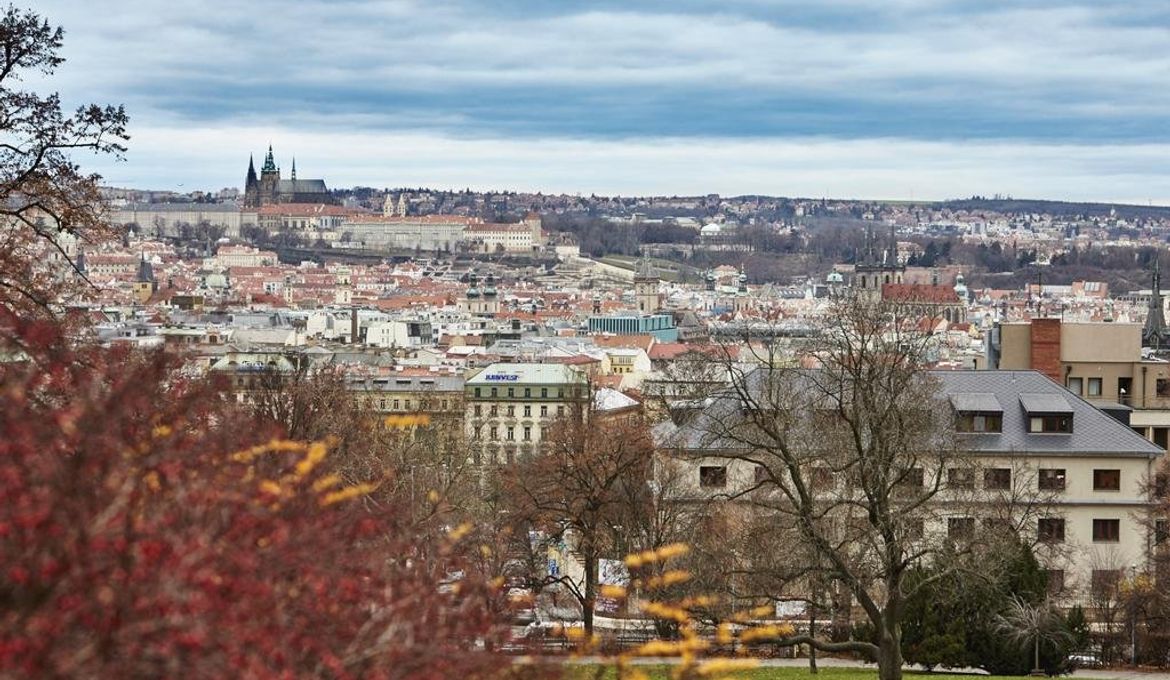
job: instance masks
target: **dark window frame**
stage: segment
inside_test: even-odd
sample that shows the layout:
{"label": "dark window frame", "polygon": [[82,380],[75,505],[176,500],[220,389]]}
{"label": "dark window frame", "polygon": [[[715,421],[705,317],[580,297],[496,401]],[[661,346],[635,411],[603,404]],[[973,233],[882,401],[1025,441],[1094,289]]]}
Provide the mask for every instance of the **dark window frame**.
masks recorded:
{"label": "dark window frame", "polygon": [[727,483],[728,471],[726,466],[710,466],[699,466],[699,484],[700,488],[727,488]]}
{"label": "dark window frame", "polygon": [[1067,471],[1063,468],[1041,468],[1038,472],[1037,478],[1038,484],[1038,490],[1047,491],[1064,491],[1067,487]]}
{"label": "dark window frame", "polygon": [[1095,519],[1092,520],[1092,541],[1095,543],[1120,543],[1120,519]]}
{"label": "dark window frame", "polygon": [[1094,469],[1093,474],[1093,491],[1120,491],[1121,486],[1120,477],[1121,479],[1120,469]]}
{"label": "dark window frame", "polygon": [[1012,486],[1012,473],[1011,468],[985,468],[983,471],[983,482],[985,490],[994,490],[998,491],[1011,490]]}
{"label": "dark window frame", "polygon": [[1063,543],[1066,539],[1066,520],[1062,517],[1042,517],[1037,519],[1037,540],[1043,543]]}

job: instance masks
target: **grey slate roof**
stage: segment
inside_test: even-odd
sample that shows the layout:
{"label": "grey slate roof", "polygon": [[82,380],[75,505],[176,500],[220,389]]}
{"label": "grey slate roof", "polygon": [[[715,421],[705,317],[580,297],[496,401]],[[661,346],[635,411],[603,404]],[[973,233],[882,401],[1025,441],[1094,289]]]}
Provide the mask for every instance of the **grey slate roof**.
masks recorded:
{"label": "grey slate roof", "polygon": [[282,179],[277,182],[276,189],[277,193],[327,193],[328,191],[323,179]]}
{"label": "grey slate roof", "polygon": [[[983,371],[934,371],[945,392],[992,392],[1004,406],[1002,434],[963,434],[968,450],[992,453],[1030,453],[1084,455],[1096,454],[1154,456],[1162,454],[1163,450],[1115,419],[1086,401],[1074,395],[1044,375],[1035,371],[987,370]],[[1061,409],[1073,417],[1071,433],[1028,433],[1026,409]],[[1062,411],[1038,410],[1037,413],[1057,413]]]}
{"label": "grey slate roof", "polygon": [[1074,412],[1072,407],[1062,394],[1050,393],[1019,393],[1019,403],[1028,414],[1070,414]]}
{"label": "grey slate roof", "polygon": [[952,393],[948,395],[953,408],[958,412],[975,413],[1002,413],[1003,408],[999,401],[994,394],[985,392],[977,393]]}
{"label": "grey slate roof", "polygon": [[[980,405],[973,411],[1002,410],[1002,433],[960,434],[963,448],[973,453],[1016,455],[1040,454],[1049,455],[1090,455],[1155,456],[1162,454],[1163,450],[1115,419],[1036,371],[986,370],[982,371],[935,371],[930,374],[939,382],[940,398],[959,403]],[[730,441],[720,441],[712,434],[722,429],[714,423],[726,423],[728,418],[738,417],[738,401],[734,396],[726,395],[714,399],[688,422],[680,426],[655,428],[654,436],[660,446],[697,452],[707,450],[713,453],[735,447]],[[1073,416],[1072,433],[1029,433],[1025,401],[1031,406],[1050,409],[1060,408]],[[763,383],[764,371],[757,370],[746,377],[749,389],[756,389]],[[999,408],[989,408],[993,399]]]}

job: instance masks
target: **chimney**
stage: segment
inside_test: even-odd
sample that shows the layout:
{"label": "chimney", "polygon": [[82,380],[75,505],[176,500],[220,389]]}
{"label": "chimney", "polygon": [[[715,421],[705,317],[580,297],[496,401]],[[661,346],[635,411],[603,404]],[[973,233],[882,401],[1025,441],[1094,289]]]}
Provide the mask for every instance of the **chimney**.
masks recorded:
{"label": "chimney", "polygon": [[351,308],[351,344],[357,344],[359,341],[359,331],[358,312],[356,306]]}
{"label": "chimney", "polygon": [[1057,318],[1034,318],[1031,323],[1031,367],[1047,376],[1059,384],[1063,384],[1061,357],[1061,320]]}

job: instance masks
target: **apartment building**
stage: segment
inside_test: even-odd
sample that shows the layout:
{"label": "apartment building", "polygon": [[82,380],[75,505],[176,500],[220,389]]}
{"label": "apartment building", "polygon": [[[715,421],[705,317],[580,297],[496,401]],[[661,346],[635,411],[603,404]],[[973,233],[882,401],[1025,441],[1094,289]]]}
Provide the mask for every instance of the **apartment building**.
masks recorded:
{"label": "apartment building", "polygon": [[571,366],[561,364],[509,363],[494,363],[467,379],[464,389],[465,414],[465,431],[477,463],[486,462],[513,462],[518,455],[530,455],[538,452],[547,429],[558,419],[583,413],[590,397],[586,376]]}
{"label": "apartment building", "polygon": [[[1090,601],[1094,591],[1114,585],[1124,569],[1148,570],[1156,542],[1166,538],[1166,526],[1152,530],[1145,521],[1151,498],[1148,484],[1164,451],[1110,415],[1036,371],[993,371],[937,371],[933,375],[939,386],[939,405],[953,412],[958,453],[941,473],[946,475],[927,515],[931,524],[920,527],[923,534],[960,540],[975,527],[1010,515],[1019,518],[1021,537],[1038,545],[1037,556],[1048,571],[1054,594],[1066,603]],[[748,491],[761,479],[759,465],[730,455],[739,448],[718,435],[740,414],[736,398],[715,399],[684,425],[663,424],[654,431],[660,447],[687,467],[686,481],[675,493],[677,502],[691,502]],[[816,490],[827,498],[844,498],[851,488],[845,475],[836,475],[826,466],[808,471]],[[937,480],[922,478],[917,484],[933,485]]]}
{"label": "apartment building", "polygon": [[348,379],[346,386],[363,406],[383,414],[395,414],[426,415],[436,420],[458,423],[463,414],[464,381],[461,376],[430,373],[424,375],[399,373],[388,375],[366,376],[355,376]]}
{"label": "apartment building", "polygon": [[1117,414],[1136,431],[1165,449],[1170,445],[1170,361],[1149,353],[1143,354],[1143,325],[1135,323],[1100,322],[1069,323],[1057,318],[1036,318],[1029,321],[1000,323],[992,330],[988,346],[988,367],[1002,369],[1033,369],[1041,372],[1073,393]]}

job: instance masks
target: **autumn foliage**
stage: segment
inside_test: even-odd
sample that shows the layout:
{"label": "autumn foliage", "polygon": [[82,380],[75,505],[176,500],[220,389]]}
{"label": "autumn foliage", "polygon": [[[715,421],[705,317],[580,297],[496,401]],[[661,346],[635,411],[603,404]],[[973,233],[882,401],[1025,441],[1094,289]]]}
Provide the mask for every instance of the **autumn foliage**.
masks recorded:
{"label": "autumn foliage", "polygon": [[283,441],[279,432],[238,411],[211,384],[185,374],[164,355],[115,349],[73,349],[51,324],[0,317],[0,612],[0,677],[357,677],[368,678],[480,676],[503,663],[487,651],[504,635],[489,617],[498,595],[488,582],[464,567],[462,538],[439,523],[408,523],[391,503],[368,504],[363,496],[372,486],[348,484],[332,473],[326,444]]}

